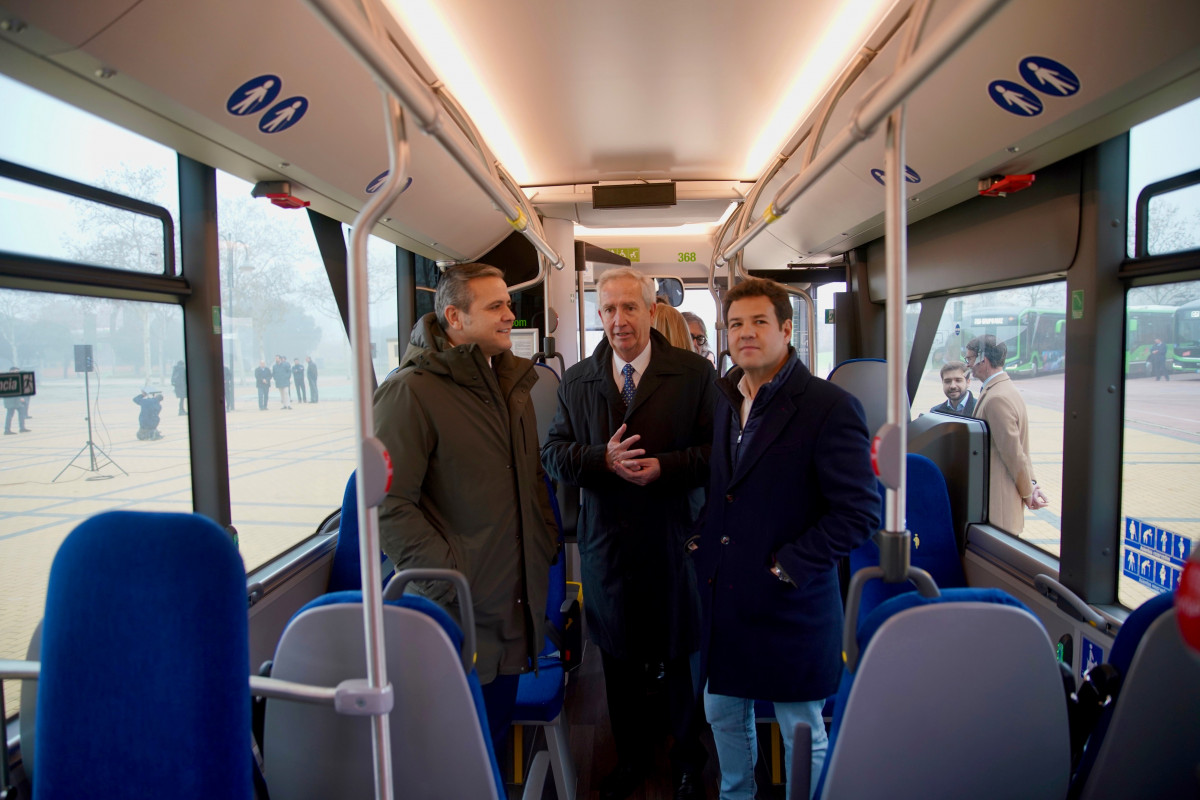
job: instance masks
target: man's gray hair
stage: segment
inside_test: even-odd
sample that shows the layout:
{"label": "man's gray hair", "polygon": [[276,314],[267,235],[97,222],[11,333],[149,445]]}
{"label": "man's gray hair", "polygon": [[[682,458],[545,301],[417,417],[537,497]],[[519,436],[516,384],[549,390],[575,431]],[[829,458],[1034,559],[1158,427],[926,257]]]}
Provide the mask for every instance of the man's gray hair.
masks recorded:
{"label": "man's gray hair", "polygon": [[641,287],[643,300],[648,309],[655,305],[655,283],[650,277],[630,267],[619,267],[602,272],[595,282],[595,286],[598,298],[605,284],[613,280],[624,279],[631,279],[639,283]]}
{"label": "man's gray hair", "polygon": [[500,269],[483,263],[475,262],[448,267],[442,274],[437,285],[435,299],[435,312],[438,323],[445,330],[448,326],[445,313],[447,307],[453,306],[464,312],[468,311],[473,298],[469,285],[470,280],[485,277],[500,277],[503,281],[504,275]]}

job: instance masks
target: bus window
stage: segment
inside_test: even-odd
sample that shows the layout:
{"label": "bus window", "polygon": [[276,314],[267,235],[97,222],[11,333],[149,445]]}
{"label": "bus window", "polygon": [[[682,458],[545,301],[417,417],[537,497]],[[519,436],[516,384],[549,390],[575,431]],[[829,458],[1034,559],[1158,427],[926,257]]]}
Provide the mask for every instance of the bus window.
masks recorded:
{"label": "bus window", "polygon": [[[1200,150],[1195,146],[1196,132],[1200,127],[1200,99],[1196,99],[1132,128],[1129,134],[1129,180],[1127,242],[1127,255],[1135,256],[1135,240],[1136,202],[1139,194],[1147,185],[1200,168]],[[1150,203],[1147,245],[1150,255],[1175,252],[1200,246],[1200,192],[1193,187],[1159,196]]]}
{"label": "bus window", "polygon": [[[352,352],[306,215],[251,198],[251,185],[220,171],[217,176],[219,256],[225,333],[226,380],[232,383],[233,404],[226,414],[232,517],[248,572],[252,571],[314,533],[317,523],[340,505],[345,485],[355,465],[350,373]],[[386,355],[386,342],[377,342],[376,349]]]}
{"label": "bus window", "polygon": [[[59,543],[81,522],[93,515],[108,510],[193,511],[186,384],[179,384],[184,397],[179,397],[171,378],[184,357],[183,309],[174,305],[0,289],[0,374],[15,369],[34,373],[36,392],[32,397],[5,397],[4,454],[0,466],[0,610],[0,659],[24,659],[30,635],[42,615],[48,573]],[[17,713],[20,683],[7,683],[5,716]]]}
{"label": "bus window", "polygon": [[[922,413],[946,400],[941,390],[940,369],[945,362],[963,360],[965,345],[975,336],[992,334],[1008,348],[1004,369],[1012,378],[1026,405],[1032,462],[1036,478],[1051,503],[1038,511],[1025,510],[1021,539],[1052,554],[1059,554],[1061,502],[1066,299],[1065,282],[1056,282],[953,297],[946,304],[935,335],[935,344],[912,403],[914,414]],[[972,379],[968,385],[974,396],[979,397],[979,380]]]}
{"label": "bus window", "polygon": [[[1121,512],[1122,524],[1121,566],[1118,577],[1118,601],[1132,609],[1154,595],[1176,589],[1183,561],[1200,541],[1200,494],[1195,490],[1200,473],[1200,280],[1129,289],[1126,300],[1127,368],[1125,383]],[[1135,371],[1127,367],[1141,361],[1144,349],[1145,368]],[[1128,338],[1136,330],[1137,338]]]}
{"label": "bus window", "polygon": [[[179,275],[177,155],[172,150],[0,75],[0,105],[8,120],[21,120],[21,124],[0,125],[0,158],[25,166],[166,208],[176,222],[173,272]],[[164,273],[162,225],[158,220],[36,188],[20,182],[0,179],[0,212],[5,220],[3,250],[141,272]]]}
{"label": "bus window", "polygon": [[[372,351],[372,361],[377,383],[381,383],[393,369],[398,368],[402,354],[399,347],[398,312],[396,302],[396,273],[398,249],[395,245],[371,234],[368,238],[368,298]],[[342,230],[348,253],[351,245],[352,226],[342,224]],[[311,294],[320,295],[327,287],[323,284],[307,290]],[[311,281],[328,281],[323,272],[310,278]],[[332,310],[314,306],[327,315]]]}

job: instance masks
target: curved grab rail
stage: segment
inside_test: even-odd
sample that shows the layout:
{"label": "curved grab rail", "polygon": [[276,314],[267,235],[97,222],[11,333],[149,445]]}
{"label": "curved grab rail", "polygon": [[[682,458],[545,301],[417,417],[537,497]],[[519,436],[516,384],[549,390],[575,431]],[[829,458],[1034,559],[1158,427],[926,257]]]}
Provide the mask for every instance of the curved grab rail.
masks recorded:
{"label": "curved grab rail", "polygon": [[546,240],[530,227],[530,221],[520,204],[473,154],[474,150],[457,125],[446,125],[446,114],[433,92],[414,72],[388,43],[375,35],[354,12],[352,6],[335,0],[305,0],[306,4],[368,70],[384,90],[400,101],[415,120],[422,131],[434,137],[447,152],[500,210],[515,230],[524,235],[556,268],[561,269],[564,263],[562,258]]}
{"label": "curved grab rail", "polygon": [[884,119],[913,93],[930,74],[948,58],[994,14],[1008,0],[975,0],[960,6],[935,34],[932,40],[918,51],[858,107],[847,124],[813,160],[810,164],[783,186],[765,210],[761,218],[716,258],[716,266],[723,266],[763,231],[766,227],[788,211],[793,202],[858,144],[870,136]]}
{"label": "curved grab rail", "polygon": [[1074,592],[1048,574],[1036,574],[1034,581],[1035,587],[1042,595],[1055,602],[1058,608],[1071,614],[1079,620],[1087,623],[1101,630],[1106,630],[1108,625],[1107,620]]}
{"label": "curved grab rail", "polygon": [[[858,618],[863,588],[866,583],[873,578],[884,578],[884,568],[876,566],[871,566],[859,570],[852,576],[848,591],[846,613],[843,630],[843,658],[846,669],[852,673],[856,671],[860,655],[857,639]],[[910,566],[906,572],[906,579],[914,584],[919,594],[927,598],[935,598],[940,596],[940,592],[931,575],[925,570]]]}
{"label": "curved grab rail", "polygon": [[476,638],[473,607],[469,585],[464,575],[456,570],[429,568],[414,568],[397,572],[389,582],[383,593],[383,600],[395,600],[402,596],[407,585],[414,580],[444,580],[453,584],[458,594],[459,604],[460,625],[463,635],[461,657],[465,671],[468,673],[473,669],[476,649]]}

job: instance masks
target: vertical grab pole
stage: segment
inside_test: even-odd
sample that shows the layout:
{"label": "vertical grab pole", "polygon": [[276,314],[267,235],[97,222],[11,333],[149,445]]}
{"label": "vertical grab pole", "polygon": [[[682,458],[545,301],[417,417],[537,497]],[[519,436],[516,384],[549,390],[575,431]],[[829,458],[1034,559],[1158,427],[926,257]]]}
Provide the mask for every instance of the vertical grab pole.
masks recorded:
{"label": "vertical grab pole", "polygon": [[887,121],[885,163],[886,191],[885,226],[887,302],[886,311],[887,341],[887,420],[890,436],[894,438],[895,446],[887,449],[898,462],[893,464],[894,485],[887,488],[885,531],[902,535],[906,530],[906,453],[907,449],[906,388],[904,356],[907,288],[907,219],[905,193],[905,113],[903,103],[891,113]]}
{"label": "vertical grab pole", "polygon": [[[370,350],[367,245],[370,231],[404,188],[403,177],[408,168],[408,144],[404,134],[402,114],[398,101],[384,92],[385,125],[388,139],[390,168],[386,183],[367,203],[354,220],[351,238],[348,279],[353,364],[355,420],[358,445],[357,456],[356,504],[360,527],[360,569],[362,588],[368,688],[381,691],[388,686],[383,625],[381,564],[377,554],[380,548],[377,504],[382,498],[369,496],[382,470],[391,471],[379,455],[385,451],[374,435],[373,408],[373,367]],[[376,799],[393,800],[393,791],[389,715],[385,713],[371,717]],[[390,484],[390,473],[385,482]]]}

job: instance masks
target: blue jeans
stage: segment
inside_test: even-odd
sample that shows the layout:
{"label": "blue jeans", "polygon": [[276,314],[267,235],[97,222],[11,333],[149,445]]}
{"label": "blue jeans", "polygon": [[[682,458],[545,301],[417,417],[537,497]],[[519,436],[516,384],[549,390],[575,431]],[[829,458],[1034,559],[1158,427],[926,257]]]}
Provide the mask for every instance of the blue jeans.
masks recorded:
{"label": "blue jeans", "polygon": [[[704,705],[707,718],[711,726],[717,750],[721,775],[720,800],[753,800],[756,792],[754,773],[757,749],[753,700],[709,693],[707,684],[704,691]],[[774,706],[785,750],[785,763],[787,767],[787,796],[792,797],[792,754],[795,725],[800,722],[808,723],[812,731],[812,771],[809,792],[810,797],[820,777],[828,744],[828,740],[822,717],[825,700],[796,702],[775,702]]]}

